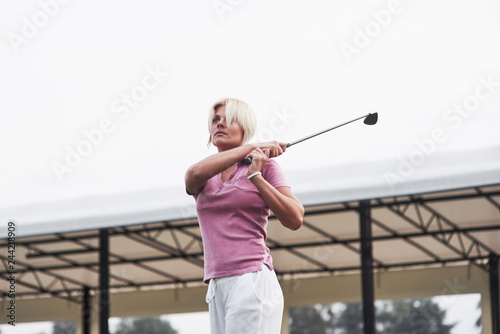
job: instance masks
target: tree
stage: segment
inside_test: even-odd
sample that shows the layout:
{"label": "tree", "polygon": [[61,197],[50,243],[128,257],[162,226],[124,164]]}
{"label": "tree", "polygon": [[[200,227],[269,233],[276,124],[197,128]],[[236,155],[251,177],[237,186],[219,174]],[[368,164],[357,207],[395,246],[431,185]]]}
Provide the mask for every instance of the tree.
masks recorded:
{"label": "tree", "polygon": [[322,305],[316,305],[314,306],[301,306],[290,308],[290,314],[289,314],[292,324],[290,327],[290,334],[309,334],[324,333],[328,333],[329,326],[328,321],[321,316],[321,307],[325,307]]}
{"label": "tree", "polygon": [[336,333],[343,334],[363,334],[364,332],[363,322],[362,303],[347,303],[344,308],[338,315],[336,319],[333,319],[333,327],[337,329]]}
{"label": "tree", "polygon": [[169,322],[161,319],[157,317],[149,317],[145,318],[126,318],[122,319],[118,325],[117,329],[114,334],[176,334],[179,332],[172,328]]}
{"label": "tree", "polygon": [[[478,318],[477,318],[475,323],[475,327],[481,330],[482,330],[482,314],[480,314]],[[481,300],[479,300],[477,305],[477,309],[480,310],[481,310]]]}
{"label": "tree", "polygon": [[440,308],[438,304],[428,298],[423,299],[405,300],[387,302],[383,303],[382,308],[377,310],[377,329],[378,333],[397,334],[401,333],[410,334],[426,333],[431,334],[449,334],[455,324],[444,324],[444,320],[446,315],[446,310]]}
{"label": "tree", "polygon": [[[417,334],[421,333],[440,334],[450,334],[455,324],[444,324],[446,310],[440,309],[439,305],[429,298],[409,300],[389,301],[379,303],[375,310],[376,316],[376,329],[379,334]],[[323,334],[327,333],[338,334],[363,334],[362,305],[358,303],[342,304],[342,309],[335,313],[332,305],[326,305],[304,306],[290,309],[290,330],[291,334],[305,333],[310,334]]]}
{"label": "tree", "polygon": [[76,323],[71,321],[67,321],[69,322],[59,322],[53,323],[53,334],[76,334]]}

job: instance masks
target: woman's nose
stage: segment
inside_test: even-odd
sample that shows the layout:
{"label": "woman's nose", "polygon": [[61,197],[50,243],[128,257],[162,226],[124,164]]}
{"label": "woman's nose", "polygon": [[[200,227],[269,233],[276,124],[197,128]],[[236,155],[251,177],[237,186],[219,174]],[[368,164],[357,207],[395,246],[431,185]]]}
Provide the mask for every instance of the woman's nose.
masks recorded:
{"label": "woman's nose", "polygon": [[225,128],[226,126],[225,120],[221,118],[217,123],[217,127],[219,128],[220,127]]}

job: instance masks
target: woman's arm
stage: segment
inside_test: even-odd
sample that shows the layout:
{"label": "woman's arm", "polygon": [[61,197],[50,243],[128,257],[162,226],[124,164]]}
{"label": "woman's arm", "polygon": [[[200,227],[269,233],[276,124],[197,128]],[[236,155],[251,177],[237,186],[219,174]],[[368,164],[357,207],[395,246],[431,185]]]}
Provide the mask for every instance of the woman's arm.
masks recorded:
{"label": "woman's arm", "polygon": [[[250,179],[257,188],[266,203],[281,223],[284,226],[292,230],[297,230],[302,226],[304,214],[304,208],[298,199],[294,195],[292,191],[289,187],[281,187],[275,188],[260,175],[256,175]],[[251,175],[256,172],[261,171],[262,167],[267,163],[268,157],[263,151],[257,148],[251,153],[253,160],[249,168],[248,175]]]}
{"label": "woman's arm", "polygon": [[187,192],[192,195],[198,194],[206,184],[210,178],[222,172],[248,156],[253,151],[257,148],[265,150],[269,153],[270,157],[276,157],[283,153],[286,145],[285,143],[279,143],[274,141],[274,142],[257,143],[244,145],[225,151],[214,154],[204,159],[190,167],[185,174],[185,183]]}
{"label": "woman's arm", "polygon": [[236,148],[214,154],[191,166],[187,171],[185,175],[185,181],[186,189],[190,195],[197,195],[203,188],[205,186],[209,179],[227,169],[239,161],[243,160],[256,146],[253,144],[247,144]]}
{"label": "woman's arm", "polygon": [[304,214],[304,209],[302,205],[294,195],[292,191],[289,187],[281,187],[275,188],[264,179],[260,174],[251,178],[251,180],[257,188],[265,201],[282,225],[292,230],[297,230],[302,226]]}

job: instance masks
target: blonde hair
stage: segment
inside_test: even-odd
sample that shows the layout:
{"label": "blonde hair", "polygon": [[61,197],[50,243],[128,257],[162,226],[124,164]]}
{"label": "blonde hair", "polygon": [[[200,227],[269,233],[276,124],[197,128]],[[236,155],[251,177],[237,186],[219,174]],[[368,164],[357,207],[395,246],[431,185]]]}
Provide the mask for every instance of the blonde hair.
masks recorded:
{"label": "blonde hair", "polygon": [[[247,143],[254,135],[256,128],[256,118],[254,112],[247,103],[241,100],[233,98],[225,98],[214,103],[209,113],[208,122],[209,133],[211,128],[213,119],[215,115],[216,111],[219,107],[226,106],[225,114],[226,124],[230,124],[234,121],[239,124],[243,131],[243,144]],[[212,139],[210,134],[207,146],[210,146]]]}

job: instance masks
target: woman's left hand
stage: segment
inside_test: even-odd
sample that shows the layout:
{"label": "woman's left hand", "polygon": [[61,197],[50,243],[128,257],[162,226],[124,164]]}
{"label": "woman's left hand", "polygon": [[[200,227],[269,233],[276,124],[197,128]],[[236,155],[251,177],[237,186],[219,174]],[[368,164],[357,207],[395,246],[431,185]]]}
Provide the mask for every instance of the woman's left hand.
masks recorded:
{"label": "woman's left hand", "polygon": [[[285,186],[275,188],[262,177],[255,176],[251,178],[251,182],[256,186],[261,196],[277,218],[284,226],[292,230],[296,230],[303,225],[304,208],[298,199],[294,195],[289,187]],[[248,168],[248,176],[261,171],[264,166],[268,161],[270,152],[268,148],[256,148],[249,154],[253,159]],[[284,153],[281,150],[278,155]]]}
{"label": "woman's left hand", "polygon": [[250,175],[256,172],[260,172],[265,164],[266,164],[269,158],[273,158],[279,156],[285,152],[287,144],[275,141],[271,141],[273,142],[269,142],[257,144],[257,146],[253,151],[248,154],[248,157],[252,157],[252,162],[249,166],[248,175]]}
{"label": "woman's left hand", "polygon": [[260,172],[264,166],[267,162],[269,158],[270,151],[267,149],[261,150],[263,149],[257,148],[251,152],[248,156],[251,156],[253,160],[249,166],[248,171],[248,175],[250,175],[256,172]]}

